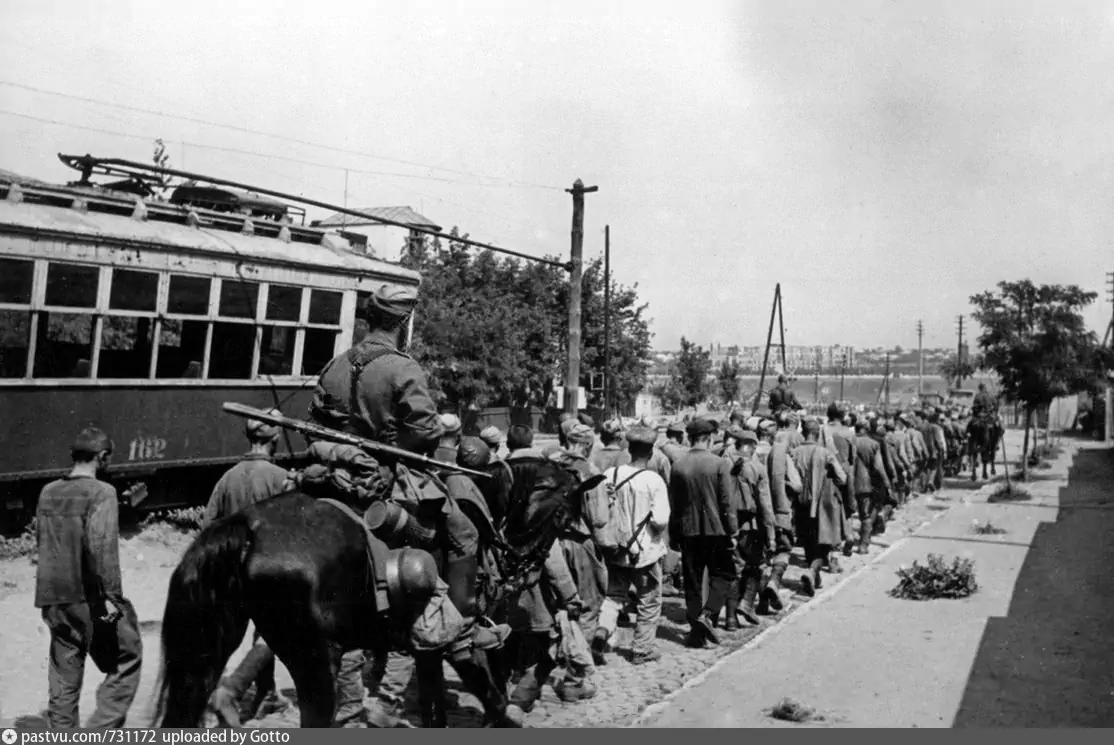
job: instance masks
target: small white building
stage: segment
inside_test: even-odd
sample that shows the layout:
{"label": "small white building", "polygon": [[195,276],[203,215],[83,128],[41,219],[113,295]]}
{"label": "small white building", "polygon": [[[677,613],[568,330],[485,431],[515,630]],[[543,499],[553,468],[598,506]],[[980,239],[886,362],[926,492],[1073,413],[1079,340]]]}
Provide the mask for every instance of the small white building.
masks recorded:
{"label": "small white building", "polygon": [[643,391],[636,396],[634,418],[651,418],[662,415],[663,411],[661,399],[656,395]]}
{"label": "small white building", "polygon": [[359,208],[355,210],[370,217],[390,220],[408,226],[402,227],[383,224],[370,219],[364,220],[351,214],[337,213],[312,223],[314,227],[333,229],[349,241],[354,250],[380,260],[399,263],[405,249],[413,242],[420,242],[423,235],[409,228],[419,228],[441,231],[440,227],[408,206]]}

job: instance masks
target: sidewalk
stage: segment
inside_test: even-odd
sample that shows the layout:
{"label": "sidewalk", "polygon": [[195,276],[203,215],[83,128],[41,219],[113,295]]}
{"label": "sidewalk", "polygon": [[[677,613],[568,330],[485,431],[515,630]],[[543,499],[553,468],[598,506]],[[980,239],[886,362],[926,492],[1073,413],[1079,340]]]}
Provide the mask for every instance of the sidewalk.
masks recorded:
{"label": "sidewalk", "polygon": [[[991,487],[972,492],[938,520],[891,547],[869,567],[793,615],[786,622],[669,699],[646,710],[637,727],[756,727],[835,726],[862,727],[1041,726],[1098,726],[1114,724],[1114,652],[1107,643],[1114,628],[1114,501],[1107,486],[1114,481],[1114,450],[1080,450],[1071,474],[1071,485],[1059,493],[1076,443],[1067,443],[1070,449],[1050,471],[1036,471],[1038,480],[1026,486],[1035,498],[1025,503],[986,504]],[[886,593],[896,585],[896,569],[930,553],[973,558],[980,590],[968,599],[919,602],[891,599]],[[825,720],[804,726],[772,719],[766,712],[786,696],[817,710]],[[990,522],[1008,532],[1003,535],[974,535],[972,521]]]}

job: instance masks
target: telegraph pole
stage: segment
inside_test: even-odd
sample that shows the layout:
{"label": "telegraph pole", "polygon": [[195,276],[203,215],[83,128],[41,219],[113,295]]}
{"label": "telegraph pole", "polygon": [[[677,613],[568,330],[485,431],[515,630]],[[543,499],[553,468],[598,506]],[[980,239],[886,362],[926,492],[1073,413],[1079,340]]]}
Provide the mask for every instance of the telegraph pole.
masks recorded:
{"label": "telegraph pole", "polygon": [[840,377],[840,401],[844,401],[844,383],[847,361],[847,354],[845,349],[842,356],[842,361]]}
{"label": "telegraph pole", "polygon": [[923,339],[924,329],[922,320],[917,320],[918,349],[918,402],[923,395]]}
{"label": "telegraph pole", "polygon": [[566,380],[564,408],[567,413],[576,414],[579,408],[577,398],[580,374],[581,320],[581,298],[583,266],[583,244],[584,194],[598,191],[598,186],[585,187],[582,180],[578,178],[571,189],[565,190],[573,196],[573,210],[571,234],[571,264],[569,310],[568,347],[568,364]]}
{"label": "telegraph pole", "polygon": [[817,349],[816,352],[815,367],[814,390],[814,403],[820,403],[820,393],[819,378],[821,363],[821,350]]}
{"label": "telegraph pole", "polygon": [[957,380],[956,387],[961,388],[963,379],[962,370],[963,330],[964,330],[964,317],[962,314],[957,317],[958,321],[958,334],[957,357]]}
{"label": "telegraph pole", "polygon": [[1112,315],[1111,319],[1103,338],[1103,346],[1106,346],[1108,342],[1114,347],[1114,272],[1107,272],[1107,281],[1109,285],[1108,291],[1110,296]]}
{"label": "telegraph pole", "polygon": [[610,236],[609,225],[605,225],[604,267],[604,369],[603,373],[604,407],[610,417],[611,407],[610,342]]}

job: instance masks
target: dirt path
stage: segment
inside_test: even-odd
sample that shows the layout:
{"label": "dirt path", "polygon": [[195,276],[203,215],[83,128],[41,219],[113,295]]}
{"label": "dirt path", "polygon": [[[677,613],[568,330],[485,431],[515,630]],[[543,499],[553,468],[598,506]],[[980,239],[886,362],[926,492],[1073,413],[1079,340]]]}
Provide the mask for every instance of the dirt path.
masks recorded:
{"label": "dirt path", "polygon": [[[1112,655],[1108,645],[1114,590],[1108,566],[1114,555],[1114,518],[1106,487],[1114,475],[1114,454],[1110,451],[1084,451],[1064,493],[1072,454],[1068,452],[1027,486],[1034,498],[1021,503],[987,504],[988,489],[970,493],[944,516],[902,542],[808,613],[798,615],[776,633],[721,665],[666,702],[648,709],[638,724],[649,727],[758,727],[781,726],[923,727],[980,726],[1108,726],[1114,721]],[[898,567],[925,558],[929,552],[974,559],[979,591],[965,600],[909,601],[888,597]],[[822,719],[802,724],[773,720],[768,712],[785,697],[814,710]],[[989,522],[1006,532],[1000,535],[975,535],[972,524]],[[1069,510],[1058,522],[1061,505]]]}
{"label": "dirt path", "polygon": [[[593,699],[572,705],[561,703],[549,687],[527,721],[536,727],[580,727],[621,726],[635,722],[648,705],[658,702],[799,608],[805,599],[794,594],[781,616],[764,619],[761,627],[744,631],[715,649],[691,650],[682,646],[685,632],[683,600],[667,598],[657,641],[664,658],[656,664],[635,667],[623,655],[629,648],[631,630],[620,628],[615,646],[619,653],[610,655],[608,664],[598,669],[595,678],[600,693]],[[0,637],[0,726],[19,721],[28,727],[46,704],[46,677],[47,633],[33,604],[34,568],[28,560],[0,563],[0,618],[5,619]],[[140,690],[128,720],[129,726],[144,726],[149,722],[153,689],[158,670],[160,623],[169,576],[189,538],[167,531],[125,540],[121,549],[125,593],[137,607],[143,632],[145,660]],[[916,499],[899,512],[885,534],[877,537],[871,559],[897,540],[960,503],[971,492],[967,483],[957,479],[937,498]],[[456,695],[456,705],[450,715],[450,725],[460,727],[479,726],[481,717],[478,701],[458,689],[456,681],[449,672],[450,705]],[[844,574],[826,576],[819,600],[868,563],[868,557],[843,558]],[[90,665],[82,697],[82,716],[92,712],[93,696],[101,674]],[[256,726],[297,727],[296,711],[251,724]],[[280,664],[277,684],[293,695],[291,679]],[[798,558],[789,572],[787,585],[795,589],[802,565]],[[416,695],[412,689],[408,715],[417,723]]]}

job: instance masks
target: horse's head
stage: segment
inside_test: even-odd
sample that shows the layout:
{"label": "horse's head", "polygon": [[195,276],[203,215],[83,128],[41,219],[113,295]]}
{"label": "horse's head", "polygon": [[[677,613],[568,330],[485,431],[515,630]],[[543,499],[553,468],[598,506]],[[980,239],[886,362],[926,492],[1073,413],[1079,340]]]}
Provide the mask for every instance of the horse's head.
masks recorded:
{"label": "horse's head", "polygon": [[561,463],[540,458],[511,461],[514,478],[504,528],[504,538],[509,549],[518,556],[523,558],[548,550],[558,535],[580,519],[584,493],[599,485],[604,477],[600,475],[584,477],[575,469]]}

